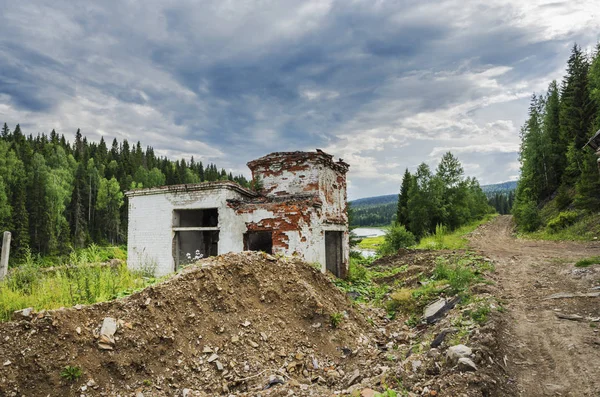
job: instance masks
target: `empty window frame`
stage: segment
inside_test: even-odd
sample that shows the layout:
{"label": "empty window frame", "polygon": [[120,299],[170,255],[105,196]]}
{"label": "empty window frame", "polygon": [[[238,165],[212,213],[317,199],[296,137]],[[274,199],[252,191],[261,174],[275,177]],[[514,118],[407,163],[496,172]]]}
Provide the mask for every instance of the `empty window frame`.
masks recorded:
{"label": "empty window frame", "polygon": [[215,207],[206,209],[195,209],[173,210],[173,229],[174,233],[173,244],[173,255],[175,270],[186,264],[192,263],[201,258],[218,255],[219,228],[218,225],[218,211]]}
{"label": "empty window frame", "polygon": [[272,255],[273,242],[272,237],[272,231],[248,231],[244,236],[244,250],[249,251],[261,251]]}

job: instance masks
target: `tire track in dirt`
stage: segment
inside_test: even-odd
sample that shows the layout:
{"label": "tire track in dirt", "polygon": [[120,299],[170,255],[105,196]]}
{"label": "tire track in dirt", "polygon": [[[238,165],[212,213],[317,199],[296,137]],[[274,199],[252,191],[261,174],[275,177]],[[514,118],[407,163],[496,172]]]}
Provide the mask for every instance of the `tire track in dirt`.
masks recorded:
{"label": "tire track in dirt", "polygon": [[516,380],[520,396],[600,396],[600,344],[598,328],[593,328],[589,321],[571,321],[557,318],[555,313],[576,314],[586,317],[600,317],[600,298],[596,297],[545,300],[549,295],[559,292],[589,292],[590,287],[600,285],[600,266],[596,265],[584,270],[573,267],[574,262],[581,258],[600,255],[600,244],[596,242],[590,243],[538,241],[517,239],[513,235],[512,216],[500,216],[493,221],[479,228],[471,236],[471,247],[480,251],[495,261],[498,275],[500,292],[498,296],[507,310],[501,338],[506,354],[507,369],[512,378]]}

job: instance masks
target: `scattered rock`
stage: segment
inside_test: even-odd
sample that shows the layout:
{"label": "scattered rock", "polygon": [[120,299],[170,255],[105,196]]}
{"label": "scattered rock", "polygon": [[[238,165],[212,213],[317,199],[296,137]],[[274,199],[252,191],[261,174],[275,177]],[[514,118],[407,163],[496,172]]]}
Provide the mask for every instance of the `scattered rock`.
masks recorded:
{"label": "scattered rock", "polygon": [[6,360],[3,364],[3,366],[8,366],[12,364],[13,363],[9,360]]}
{"label": "scattered rock", "polygon": [[18,320],[21,319],[31,319],[33,313],[33,309],[34,308],[30,307],[28,308],[27,308],[20,310],[14,312],[14,319]]}
{"label": "scattered rock", "polygon": [[430,347],[432,348],[436,348],[440,346],[444,341],[447,335],[449,334],[458,331],[454,328],[443,329],[438,335],[437,334],[432,342],[431,341]]}
{"label": "scattered rock", "polygon": [[364,389],[363,389],[360,394],[361,397],[374,397],[378,394],[375,390],[368,388]]}
{"label": "scattered rock", "polygon": [[472,350],[468,347],[464,345],[460,344],[458,345],[452,346],[447,350],[446,355],[449,361],[453,364],[457,362],[461,358],[469,358],[472,354]]}
{"label": "scattered rock", "polygon": [[415,361],[411,361],[412,369],[413,372],[418,372],[418,371],[422,366],[422,361],[418,360],[413,360]]}
{"label": "scattered rock", "polygon": [[281,376],[277,375],[270,375],[269,378],[267,385],[263,388],[266,389],[268,389],[274,386],[285,383],[285,379]]}
{"label": "scattered rock", "polygon": [[438,321],[450,310],[458,303],[459,299],[460,298],[456,297],[450,300],[443,298],[438,300],[427,306],[424,310],[424,318],[429,325]]}
{"label": "scattered rock", "polygon": [[357,368],[352,374],[351,373],[346,384],[346,387],[350,387],[351,386],[359,381],[361,377],[360,372]]}
{"label": "scattered rock", "polygon": [[469,371],[477,371],[477,367],[473,361],[469,358],[465,357],[462,357],[458,359],[458,364],[457,362],[458,368],[459,370],[464,372]]}
{"label": "scattered rock", "polygon": [[114,318],[110,317],[106,317],[103,321],[100,332],[100,336],[101,335],[113,336],[116,333],[117,329],[117,322]]}
{"label": "scattered rock", "polygon": [[211,363],[217,360],[219,357],[218,355],[213,353],[207,360],[210,364]]}
{"label": "scattered rock", "polygon": [[223,365],[220,361],[216,360],[215,363],[215,364],[217,368],[217,370],[222,371],[224,370],[224,366]]}

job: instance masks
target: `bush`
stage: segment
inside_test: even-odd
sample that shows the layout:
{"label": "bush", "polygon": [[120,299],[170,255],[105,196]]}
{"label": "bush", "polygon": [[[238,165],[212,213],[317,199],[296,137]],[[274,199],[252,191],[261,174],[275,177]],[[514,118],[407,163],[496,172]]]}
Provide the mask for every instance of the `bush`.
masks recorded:
{"label": "bush", "polygon": [[548,222],[547,226],[551,232],[557,232],[575,223],[580,214],[574,211],[567,211],[565,212],[561,212],[555,217]]}
{"label": "bush", "polygon": [[555,200],[556,206],[559,210],[562,210],[566,208],[571,204],[572,200],[571,194],[570,193],[568,189],[563,185],[561,185],[558,190]]}
{"label": "bush", "polygon": [[368,272],[366,268],[360,263],[358,259],[351,258],[349,265],[348,273],[347,277],[349,281],[354,283],[364,281],[368,281]]}
{"label": "bush", "polygon": [[519,229],[525,232],[532,232],[536,230],[540,227],[542,222],[539,211],[535,202],[531,201],[526,201],[524,202],[520,202],[516,204],[513,210],[513,214],[518,225]]}
{"label": "bush", "polygon": [[404,248],[415,245],[416,241],[415,236],[411,232],[407,231],[405,227],[398,223],[394,222],[391,227],[386,234],[384,239],[384,243],[379,247],[378,253],[382,255],[388,255],[396,253],[399,249]]}

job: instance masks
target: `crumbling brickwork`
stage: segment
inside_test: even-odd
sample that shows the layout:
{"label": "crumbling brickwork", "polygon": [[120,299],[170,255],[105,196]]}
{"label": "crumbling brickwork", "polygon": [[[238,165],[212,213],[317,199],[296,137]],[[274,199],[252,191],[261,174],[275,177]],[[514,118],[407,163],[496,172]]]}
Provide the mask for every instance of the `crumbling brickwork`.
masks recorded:
{"label": "crumbling brickwork", "polygon": [[[299,256],[310,262],[319,263],[324,271],[328,269],[341,277],[346,277],[349,257],[349,242],[346,191],[346,176],[349,166],[341,160],[334,161],[333,156],[318,150],[314,152],[295,152],[273,153],[248,163],[254,178],[259,178],[262,182],[263,189],[257,193],[246,190],[231,182],[189,185],[179,187],[144,189],[127,192],[130,201],[129,244],[130,261],[140,260],[135,253],[141,251],[147,256],[160,258],[162,275],[172,268],[177,267],[177,263],[162,263],[174,255],[166,247],[156,248],[157,241],[170,240],[170,247],[177,246],[178,233],[189,233],[190,229],[177,228],[172,222],[168,224],[166,219],[183,208],[188,209],[217,208],[219,224],[210,231],[218,234],[218,253],[239,252],[248,247],[244,246],[248,232],[260,232],[270,234],[271,244],[263,245],[271,248],[273,253]],[[161,219],[160,231],[146,238],[139,229],[145,222],[138,218],[152,216],[153,212],[162,215],[153,219]],[[327,249],[325,242],[326,233],[338,240]],[[334,253],[326,251],[330,249],[340,250]],[[190,247],[188,236],[186,247]]]}

